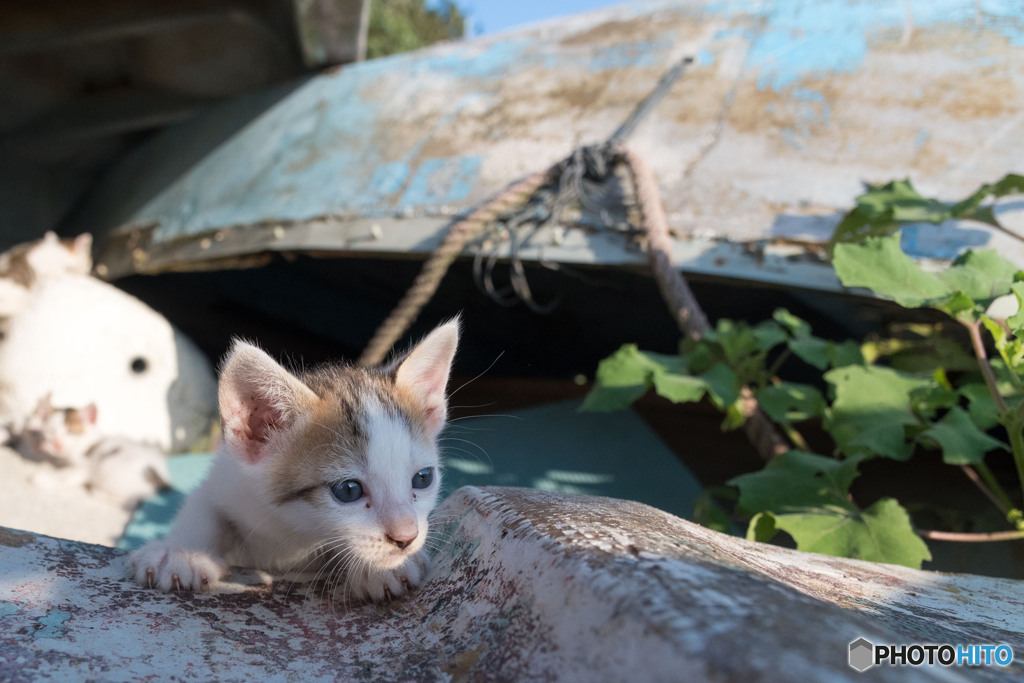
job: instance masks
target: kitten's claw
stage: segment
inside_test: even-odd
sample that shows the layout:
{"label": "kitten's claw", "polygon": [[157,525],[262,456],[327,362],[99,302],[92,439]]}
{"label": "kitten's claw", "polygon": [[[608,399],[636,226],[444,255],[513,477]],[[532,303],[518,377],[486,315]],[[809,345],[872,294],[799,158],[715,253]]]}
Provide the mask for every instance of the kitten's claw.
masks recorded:
{"label": "kitten's claw", "polygon": [[364,569],[350,574],[345,584],[346,596],[354,599],[378,602],[390,600],[400,597],[413,590],[420,584],[428,566],[429,558],[421,552],[409,558],[405,563],[394,569],[379,571]]}
{"label": "kitten's claw", "polygon": [[132,577],[141,585],[167,592],[199,591],[206,592],[223,576],[228,573],[228,567],[222,560],[198,551],[174,548],[163,542],[154,542],[132,553],[129,557]]}

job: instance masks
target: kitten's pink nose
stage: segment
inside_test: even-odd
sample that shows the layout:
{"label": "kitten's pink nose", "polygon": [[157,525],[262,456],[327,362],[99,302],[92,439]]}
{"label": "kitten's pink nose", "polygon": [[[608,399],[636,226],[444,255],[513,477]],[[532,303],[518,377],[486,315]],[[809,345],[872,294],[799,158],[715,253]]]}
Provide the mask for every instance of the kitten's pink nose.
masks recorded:
{"label": "kitten's pink nose", "polygon": [[418,537],[418,530],[415,521],[412,521],[389,528],[385,534],[388,541],[392,543],[400,549],[405,549]]}
{"label": "kitten's pink nose", "polygon": [[386,535],[388,540],[399,548],[404,550],[406,548],[415,540],[416,536],[415,534],[409,537],[401,538],[396,538],[390,535]]}

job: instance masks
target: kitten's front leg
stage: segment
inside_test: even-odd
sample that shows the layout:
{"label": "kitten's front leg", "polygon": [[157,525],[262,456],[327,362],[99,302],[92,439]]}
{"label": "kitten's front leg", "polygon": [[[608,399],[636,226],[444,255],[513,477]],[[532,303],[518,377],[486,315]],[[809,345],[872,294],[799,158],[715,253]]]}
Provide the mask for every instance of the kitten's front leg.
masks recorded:
{"label": "kitten's front leg", "polygon": [[355,600],[379,602],[389,598],[399,597],[420,585],[429,567],[429,558],[425,552],[419,552],[409,557],[399,568],[380,570],[362,567],[350,572],[340,588],[338,597],[345,599],[351,598]]}
{"label": "kitten's front leg", "polygon": [[209,500],[206,487],[200,487],[187,498],[182,509],[176,518],[170,534],[165,540],[152,542],[130,554],[129,559],[132,575],[139,584],[167,592],[186,590],[206,592],[229,572],[228,564],[216,553],[220,544],[222,531],[217,511]]}

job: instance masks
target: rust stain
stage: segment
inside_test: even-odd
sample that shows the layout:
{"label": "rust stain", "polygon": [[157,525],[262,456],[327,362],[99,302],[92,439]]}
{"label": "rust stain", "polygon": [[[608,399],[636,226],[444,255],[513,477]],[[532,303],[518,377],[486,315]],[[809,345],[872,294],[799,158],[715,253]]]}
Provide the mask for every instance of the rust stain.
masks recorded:
{"label": "rust stain", "polygon": [[18,532],[7,528],[0,527],[0,545],[16,548],[22,547],[34,541],[34,536],[30,534]]}
{"label": "rust stain", "polygon": [[667,30],[683,28],[680,14],[671,14],[665,13],[645,16],[622,20],[612,20],[566,37],[559,41],[559,45],[567,47],[591,47],[595,45],[616,45],[632,41],[649,41],[654,34]]}
{"label": "rust stain", "polygon": [[956,120],[965,121],[997,117],[1018,109],[1016,105],[1017,86],[1013,80],[1004,76],[979,73],[970,78],[956,77],[943,77],[936,80],[926,96],[942,102],[943,110]]}

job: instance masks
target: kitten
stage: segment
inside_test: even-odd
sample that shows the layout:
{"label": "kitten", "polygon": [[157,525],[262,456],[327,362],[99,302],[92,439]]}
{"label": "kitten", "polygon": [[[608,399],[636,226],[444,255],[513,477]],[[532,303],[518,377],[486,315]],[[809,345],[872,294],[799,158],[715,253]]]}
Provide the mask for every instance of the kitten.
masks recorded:
{"label": "kitten", "polygon": [[446,385],[458,341],[458,320],[438,327],[407,355],[387,365],[369,369],[340,364],[292,375],[257,347],[235,340],[220,373],[219,396],[223,441],[207,479],[185,502],[167,538],[135,551],[129,559],[137,582],[164,590],[207,590],[228,572],[229,563],[279,574],[315,570],[344,598],[380,600],[401,595],[420,582],[428,561],[421,551],[428,531],[428,515],[436,502],[441,476],[436,440],[445,423],[447,410]]}
{"label": "kitten", "polygon": [[26,306],[32,288],[41,280],[70,275],[89,275],[92,267],[91,251],[92,237],[88,232],[73,238],[61,239],[49,230],[42,239],[17,245],[0,254],[0,317],[11,317]]}
{"label": "kitten", "polygon": [[82,409],[51,407],[49,394],[40,401],[34,413],[30,416],[22,433],[22,448],[34,456],[40,456],[56,469],[36,472],[31,479],[33,485],[47,489],[84,486],[94,496],[130,510],[135,508],[139,503],[170,483],[166,458],[160,449],[125,437],[102,436],[96,427],[97,409],[94,403]]}
{"label": "kitten", "polygon": [[85,464],[86,452],[100,437],[96,427],[97,409],[94,403],[80,409],[72,408],[56,408],[52,406],[50,393],[37,402],[36,408],[27,418],[21,432],[20,445],[25,455],[34,459],[46,461],[57,467],[81,466]]}

